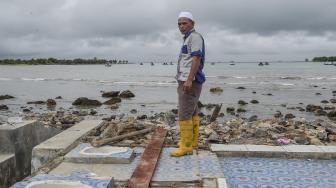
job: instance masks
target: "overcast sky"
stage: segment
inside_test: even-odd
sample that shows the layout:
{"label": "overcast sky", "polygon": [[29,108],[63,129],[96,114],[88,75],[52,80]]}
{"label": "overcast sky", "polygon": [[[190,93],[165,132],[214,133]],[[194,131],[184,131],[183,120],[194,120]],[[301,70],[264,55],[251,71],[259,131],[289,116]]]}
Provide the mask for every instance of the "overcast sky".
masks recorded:
{"label": "overcast sky", "polygon": [[186,0],[55,0],[0,0],[0,59],[7,58],[32,58],[45,57],[68,58],[90,58],[94,57],[110,59],[127,59],[132,62],[149,61],[176,61],[182,41],[182,37],[177,28],[177,16],[180,11],[192,11],[196,24],[196,29],[204,36],[206,45],[206,60],[211,61],[227,61],[302,60],[316,56],[329,56],[336,55],[336,0]]}

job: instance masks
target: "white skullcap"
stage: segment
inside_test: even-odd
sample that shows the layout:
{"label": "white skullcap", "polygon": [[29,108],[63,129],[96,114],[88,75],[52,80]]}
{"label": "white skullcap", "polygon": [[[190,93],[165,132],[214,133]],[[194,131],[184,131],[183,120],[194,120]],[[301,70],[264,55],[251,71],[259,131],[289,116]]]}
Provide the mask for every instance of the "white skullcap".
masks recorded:
{"label": "white skullcap", "polygon": [[183,12],[185,11],[181,12],[180,13],[178,17],[179,18],[183,17],[188,18],[193,21],[194,21],[193,18],[192,14],[189,12]]}

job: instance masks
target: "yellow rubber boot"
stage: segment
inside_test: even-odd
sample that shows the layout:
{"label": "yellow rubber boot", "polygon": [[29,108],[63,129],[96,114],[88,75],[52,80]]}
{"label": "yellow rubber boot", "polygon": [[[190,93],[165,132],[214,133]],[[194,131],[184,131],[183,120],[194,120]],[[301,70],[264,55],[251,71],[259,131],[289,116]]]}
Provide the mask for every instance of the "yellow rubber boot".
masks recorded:
{"label": "yellow rubber boot", "polygon": [[197,115],[192,117],[193,127],[193,142],[192,146],[195,148],[199,147],[198,146],[199,131],[200,121],[200,117]]}
{"label": "yellow rubber boot", "polygon": [[185,120],[179,121],[180,131],[180,143],[179,148],[172,150],[170,154],[173,157],[179,157],[185,155],[192,154],[193,150],[192,144],[193,140],[193,124],[191,119],[189,120]]}
{"label": "yellow rubber boot", "polygon": [[[199,130],[200,122],[200,118],[197,114],[197,116],[193,116],[192,118],[193,126],[193,140],[192,144],[193,148],[197,148],[198,146]],[[180,147],[180,143],[182,142],[178,142],[178,147]]]}

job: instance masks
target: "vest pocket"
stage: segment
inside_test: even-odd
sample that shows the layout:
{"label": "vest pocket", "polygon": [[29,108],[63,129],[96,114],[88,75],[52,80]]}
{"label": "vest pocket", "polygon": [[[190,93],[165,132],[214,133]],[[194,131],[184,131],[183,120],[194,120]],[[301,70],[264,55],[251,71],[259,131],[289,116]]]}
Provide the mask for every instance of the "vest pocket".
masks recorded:
{"label": "vest pocket", "polygon": [[188,53],[187,46],[188,45],[183,45],[181,49],[181,53],[186,54]]}

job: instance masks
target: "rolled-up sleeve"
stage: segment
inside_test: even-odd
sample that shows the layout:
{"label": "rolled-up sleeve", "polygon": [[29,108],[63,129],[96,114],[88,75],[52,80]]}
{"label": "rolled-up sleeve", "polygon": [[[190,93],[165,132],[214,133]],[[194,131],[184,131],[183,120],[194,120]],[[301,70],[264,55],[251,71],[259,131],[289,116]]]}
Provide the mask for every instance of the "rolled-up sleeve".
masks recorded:
{"label": "rolled-up sleeve", "polygon": [[203,41],[202,37],[200,35],[196,34],[191,36],[192,38],[191,37],[191,42],[190,46],[191,44],[190,50],[191,48],[191,56],[197,56],[202,57]]}

